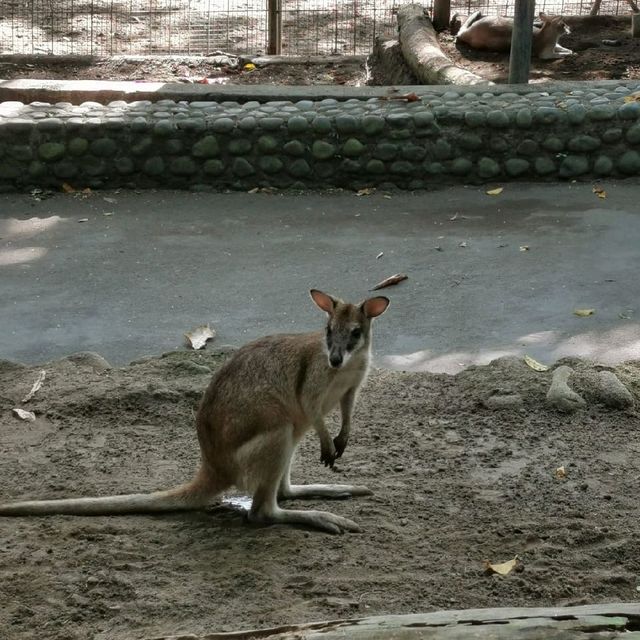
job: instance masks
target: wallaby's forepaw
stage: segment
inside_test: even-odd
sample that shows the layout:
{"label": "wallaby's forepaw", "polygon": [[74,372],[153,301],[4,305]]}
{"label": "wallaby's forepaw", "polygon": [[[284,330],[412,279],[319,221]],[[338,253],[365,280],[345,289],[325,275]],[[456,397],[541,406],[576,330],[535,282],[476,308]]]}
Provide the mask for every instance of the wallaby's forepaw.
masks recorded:
{"label": "wallaby's forepaw", "polygon": [[333,468],[335,460],[338,457],[335,445],[331,440],[326,447],[321,447],[321,461],[325,466]]}
{"label": "wallaby's forepaw", "polygon": [[340,458],[346,448],[348,441],[348,437],[343,436],[339,433],[333,440],[334,445],[336,450],[336,458]]}

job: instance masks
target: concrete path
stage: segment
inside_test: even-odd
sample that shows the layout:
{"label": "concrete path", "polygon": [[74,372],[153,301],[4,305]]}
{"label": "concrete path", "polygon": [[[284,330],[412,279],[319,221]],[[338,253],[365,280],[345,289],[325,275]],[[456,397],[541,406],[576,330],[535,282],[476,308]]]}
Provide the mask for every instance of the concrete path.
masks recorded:
{"label": "concrete path", "polygon": [[[640,356],[640,184],[636,181],[603,184],[608,198],[598,199],[589,184],[529,185],[508,184],[500,196],[489,196],[479,187],[458,187],[430,193],[357,196],[352,193],[290,195],[250,194],[197,194],[185,192],[96,192],[86,197],[60,194],[38,201],[29,195],[0,195],[0,357],[34,364],[81,350],[97,351],[115,364],[181,347],[184,330],[209,322],[218,332],[216,344],[239,344],[267,333],[312,330],[325,321],[308,298],[307,289],[315,286],[349,299],[362,298],[375,283],[396,272],[407,272],[410,280],[384,291],[393,301],[388,313],[377,322],[375,340],[376,364],[395,368],[451,372],[507,354],[528,354],[549,364],[562,355],[578,355],[609,363]],[[595,309],[593,316],[581,318],[572,313],[577,308]]]}

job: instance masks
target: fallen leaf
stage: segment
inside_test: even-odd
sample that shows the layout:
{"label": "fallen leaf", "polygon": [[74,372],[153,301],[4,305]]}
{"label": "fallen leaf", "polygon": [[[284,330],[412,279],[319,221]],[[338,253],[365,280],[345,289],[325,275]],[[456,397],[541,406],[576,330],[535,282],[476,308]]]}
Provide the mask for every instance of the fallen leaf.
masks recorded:
{"label": "fallen leaf", "polygon": [[373,291],[388,287],[399,283],[409,278],[406,274],[396,274],[385,279],[372,288],[371,291]]}
{"label": "fallen leaf", "polygon": [[392,196],[387,194],[386,194],[382,196],[384,197],[382,198],[388,199],[392,199]]}
{"label": "fallen leaf", "polygon": [[521,245],[519,248],[520,251],[523,252],[531,250],[529,249],[531,248],[527,245]]}
{"label": "fallen leaf", "polygon": [[524,362],[532,369],[536,371],[541,372],[548,371],[549,367],[537,361],[528,355],[524,355]]}
{"label": "fallen leaf", "polygon": [[573,312],[575,316],[582,317],[587,317],[592,315],[595,313],[595,309],[575,309]]}
{"label": "fallen leaf", "polygon": [[502,187],[498,187],[490,190],[487,190],[486,193],[488,195],[494,196],[499,195],[503,192],[503,188]]}
{"label": "fallen leaf", "polygon": [[33,422],[37,419],[33,412],[24,410],[20,408],[14,408],[12,411],[15,416],[22,420]]}
{"label": "fallen leaf", "polygon": [[112,212],[105,212],[104,211],[103,216],[108,217],[110,217],[114,215],[114,213]]}
{"label": "fallen leaf", "polygon": [[490,561],[485,560],[484,565],[486,571],[496,573],[503,576],[507,575],[518,565],[519,561],[518,556],[516,556],[511,560],[503,563],[495,564],[488,562]]}
{"label": "fallen leaf", "polygon": [[42,369],[39,373],[37,378],[28,394],[22,399],[22,403],[25,403],[29,401],[41,387],[44,380],[46,376],[46,371]]}
{"label": "fallen leaf", "polygon": [[467,242],[465,241],[461,242],[460,242],[458,246],[462,248],[466,248],[467,246]]}
{"label": "fallen leaf", "polygon": [[623,101],[624,103],[628,103],[636,101],[640,101],[640,93],[633,93],[629,95],[624,97]]}
{"label": "fallen leaf", "polygon": [[89,218],[81,218],[76,221],[80,223],[88,222],[89,220]]}
{"label": "fallen leaf", "polygon": [[207,341],[214,338],[216,334],[214,330],[211,329],[209,325],[202,325],[184,334],[193,350],[203,349]]}
{"label": "fallen leaf", "polygon": [[566,479],[566,471],[564,466],[561,466],[556,469],[554,473],[555,478],[560,479]]}
{"label": "fallen leaf", "polygon": [[256,65],[252,63],[246,63],[243,67],[244,70],[247,71],[253,71],[256,69]]}
{"label": "fallen leaf", "polygon": [[63,182],[61,186],[62,190],[66,193],[73,193],[77,190],[76,189],[72,187],[72,186],[65,182]]}
{"label": "fallen leaf", "polygon": [[363,196],[370,195],[375,192],[375,188],[364,188],[357,191],[356,192],[356,196]]}
{"label": "fallen leaf", "polygon": [[256,187],[251,189],[246,193],[253,194],[258,193],[260,189],[258,188],[260,187]]}
{"label": "fallen leaf", "polygon": [[376,259],[379,259],[385,255],[383,254],[385,253],[381,252],[376,256]]}
{"label": "fallen leaf", "polygon": [[607,196],[606,191],[601,187],[596,185],[592,189],[593,193],[596,194],[598,198],[605,199]]}

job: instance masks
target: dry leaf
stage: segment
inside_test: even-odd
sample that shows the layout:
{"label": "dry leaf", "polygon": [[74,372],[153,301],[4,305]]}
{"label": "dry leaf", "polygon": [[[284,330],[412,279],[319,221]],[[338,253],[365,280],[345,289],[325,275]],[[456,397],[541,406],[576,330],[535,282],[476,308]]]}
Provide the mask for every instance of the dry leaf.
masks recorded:
{"label": "dry leaf", "polygon": [[371,291],[377,290],[397,284],[409,278],[406,274],[396,274],[385,279],[376,285]]}
{"label": "dry leaf", "polygon": [[251,189],[246,193],[253,194],[258,193],[260,189],[258,188],[260,187],[255,187]]}
{"label": "dry leaf", "polygon": [[88,222],[89,220],[89,218],[81,218],[76,221],[80,223]]}
{"label": "dry leaf", "polygon": [[376,257],[376,259],[381,259],[379,258],[383,257],[384,253],[382,252],[380,252]]}
{"label": "dry leaf", "polygon": [[554,473],[555,478],[560,479],[565,479],[567,474],[564,466],[561,466],[556,469]]}
{"label": "dry leaf", "polygon": [[65,182],[63,182],[61,187],[64,192],[67,193],[73,193],[77,190],[76,189],[72,187],[72,186]]}
{"label": "dry leaf", "polygon": [[607,196],[606,191],[601,187],[596,185],[592,189],[593,193],[596,194],[598,198],[605,199]]}
{"label": "dry leaf", "polygon": [[243,67],[244,70],[247,71],[253,71],[256,69],[256,65],[252,63],[246,63]]}
{"label": "dry leaf", "polygon": [[356,196],[363,196],[370,195],[375,192],[375,188],[365,188],[361,189],[356,192]]}
{"label": "dry leaf", "polygon": [[487,190],[486,193],[488,195],[494,196],[499,195],[503,192],[503,188],[502,187],[498,187],[490,190]]}
{"label": "dry leaf", "polygon": [[465,241],[461,242],[460,242],[458,246],[464,248],[468,247],[467,246],[467,242]]}
{"label": "dry leaf", "polygon": [[628,103],[638,101],[640,101],[640,93],[634,93],[624,97],[623,101],[624,103]]}
{"label": "dry leaf", "polygon": [[41,387],[44,380],[46,376],[46,370],[41,370],[29,393],[22,399],[22,403],[25,403],[29,401]]}
{"label": "dry leaf", "polygon": [[105,212],[104,211],[103,216],[108,217],[112,216],[115,214],[112,212]]}
{"label": "dry leaf", "polygon": [[485,571],[492,572],[504,576],[508,575],[519,563],[518,556],[515,556],[513,559],[507,562],[497,564],[493,564],[488,561],[484,561]]}
{"label": "dry leaf", "polygon": [[537,361],[528,355],[524,355],[524,362],[532,369],[536,371],[541,372],[548,371],[549,367]]}
{"label": "dry leaf", "polygon": [[14,408],[12,411],[15,416],[22,420],[33,422],[37,419],[33,412],[24,410],[20,408]]}
{"label": "dry leaf", "polygon": [[202,325],[184,334],[193,350],[203,349],[207,341],[215,337],[215,331],[211,329],[209,325]]}
{"label": "dry leaf", "polygon": [[519,248],[520,251],[523,252],[531,250],[529,249],[531,248],[527,245],[521,245]]}
{"label": "dry leaf", "polygon": [[392,196],[387,194],[386,194],[382,196],[384,197],[382,198],[388,199],[392,199]]}
{"label": "dry leaf", "polygon": [[587,317],[592,315],[595,313],[595,309],[577,309],[573,311],[574,315],[578,316],[579,317]]}

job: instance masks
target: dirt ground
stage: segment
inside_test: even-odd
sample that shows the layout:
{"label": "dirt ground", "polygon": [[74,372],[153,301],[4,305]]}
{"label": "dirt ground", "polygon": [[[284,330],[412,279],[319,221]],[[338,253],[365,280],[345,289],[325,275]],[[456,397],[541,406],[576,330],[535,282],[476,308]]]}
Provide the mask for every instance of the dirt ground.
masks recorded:
{"label": "dirt ground", "polygon": [[[542,61],[537,59],[533,59],[530,77],[532,82],[580,80],[639,79],[640,75],[640,39],[630,37],[630,16],[566,17],[565,18],[572,32],[560,38],[560,44],[574,51],[574,55],[560,60]],[[443,32],[439,38],[441,47],[448,57],[458,65],[495,82],[506,83],[508,75],[509,59],[508,53],[492,53],[475,51],[463,44],[455,45],[453,36],[448,32]],[[602,41],[610,41],[618,44],[606,44]]]}
{"label": "dirt ground", "polygon": [[[590,401],[587,409],[567,417],[546,408],[544,400],[552,373],[532,371],[522,360],[504,359],[454,375],[373,371],[357,408],[352,441],[334,473],[320,464],[318,440],[307,437],[295,465],[294,480],[366,483],[376,495],[333,503],[316,499],[301,507],[330,510],[358,521],[364,532],[334,536],[292,528],[249,526],[239,511],[221,505],[203,513],[150,516],[0,518],[0,637],[18,640],[45,637],[49,640],[149,638],[163,634],[254,628],[294,622],[454,608],[595,603],[640,600],[640,545],[638,510],[640,495],[640,422],[635,410],[610,410]],[[212,352],[177,352],[117,369],[103,369],[95,358],[68,358],[34,368],[0,361],[0,500],[116,493],[165,488],[189,478],[199,460],[192,415],[213,370],[226,356]],[[521,393],[522,406],[505,410],[489,410],[483,402],[496,393]],[[640,361],[617,367],[615,371],[640,400]],[[517,555],[523,565],[506,577],[486,574],[482,561],[503,562]],[[42,368],[48,374],[32,401],[20,404]],[[35,411],[37,422],[21,422],[11,412],[17,405]],[[572,385],[592,401],[585,372],[575,376]],[[557,468],[564,467],[567,477],[557,477]]]}

